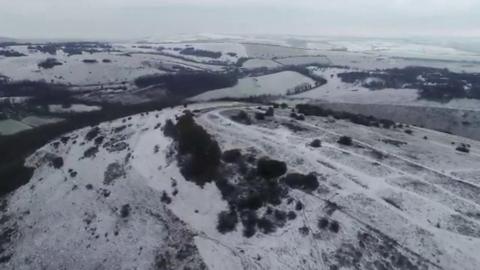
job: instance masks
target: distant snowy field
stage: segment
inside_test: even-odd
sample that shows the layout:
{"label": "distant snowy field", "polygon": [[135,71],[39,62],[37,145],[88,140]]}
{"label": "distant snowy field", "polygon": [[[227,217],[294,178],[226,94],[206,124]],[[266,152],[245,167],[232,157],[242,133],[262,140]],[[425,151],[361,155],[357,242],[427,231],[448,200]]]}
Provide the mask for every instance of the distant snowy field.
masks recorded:
{"label": "distant snowy field", "polygon": [[299,73],[290,71],[285,71],[277,73],[256,77],[247,77],[239,80],[238,84],[233,87],[209,91],[189,99],[196,101],[217,99],[229,97],[232,98],[243,98],[253,96],[271,95],[273,96],[286,95],[288,90],[292,89],[299,85],[306,84],[314,85],[315,82],[311,79]]}

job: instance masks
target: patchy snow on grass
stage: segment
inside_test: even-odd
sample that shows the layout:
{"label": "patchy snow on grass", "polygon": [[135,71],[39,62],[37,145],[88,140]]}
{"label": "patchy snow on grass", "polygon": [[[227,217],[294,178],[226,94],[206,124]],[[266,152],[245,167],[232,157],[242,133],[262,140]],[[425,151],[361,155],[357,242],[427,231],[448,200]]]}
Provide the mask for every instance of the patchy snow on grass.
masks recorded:
{"label": "patchy snow on grass", "polygon": [[275,61],[269,59],[265,59],[253,58],[255,59],[250,59],[243,63],[242,68],[248,69],[267,68],[272,69],[281,67],[282,65]]}
{"label": "patchy snow on grass", "polygon": [[51,124],[63,121],[63,119],[61,118],[49,117],[33,116],[30,116],[23,118],[21,121],[26,124],[33,127],[36,127],[48,124]]}
{"label": "patchy snow on grass", "polygon": [[79,113],[96,111],[101,110],[101,106],[93,106],[82,104],[74,104],[67,106],[66,106],[59,104],[53,104],[49,105],[49,111],[53,113]]}
{"label": "patchy snow on grass", "polygon": [[325,56],[299,56],[301,57],[296,57],[276,58],[275,60],[280,63],[284,65],[309,65],[313,64],[326,65],[330,64],[330,63],[329,59]]}
{"label": "patchy snow on grass", "polygon": [[31,129],[31,126],[26,124],[22,122],[11,119],[6,119],[8,120],[0,120],[0,135],[10,135],[26,130]]}

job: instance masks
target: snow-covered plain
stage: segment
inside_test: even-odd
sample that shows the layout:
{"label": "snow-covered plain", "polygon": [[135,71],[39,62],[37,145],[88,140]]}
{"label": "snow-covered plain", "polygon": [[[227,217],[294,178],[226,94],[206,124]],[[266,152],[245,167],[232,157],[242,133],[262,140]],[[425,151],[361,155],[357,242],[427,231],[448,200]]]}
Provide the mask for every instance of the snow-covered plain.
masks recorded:
{"label": "snow-covered plain", "polygon": [[[477,251],[480,247],[480,173],[477,168],[480,161],[480,142],[411,126],[412,134],[406,134],[402,128],[386,129],[367,127],[320,117],[307,117],[306,121],[291,120],[290,109],[276,110],[274,117],[244,125],[230,119],[231,112],[242,110],[253,116],[258,105],[232,103],[191,104],[188,109],[196,112],[195,118],[219,143],[222,151],[237,148],[242,151],[285,161],[290,172],[315,173],[321,185],[311,193],[289,189],[293,204],[285,200],[274,208],[297,213],[296,218],[269,234],[258,232],[251,238],[242,237],[242,223],[234,231],[223,235],[216,230],[218,212],[228,208],[215,184],[207,184],[202,188],[184,179],[172,154],[172,140],[164,136],[161,128],[167,119],[175,119],[186,108],[180,107],[137,115],[99,125],[98,134],[88,140],[92,127],[75,131],[41,148],[27,160],[36,171],[30,182],[7,197],[7,205],[0,227],[9,231],[10,241],[2,243],[3,255],[11,255],[10,259],[2,264],[2,269],[26,269],[34,267],[48,269],[154,269],[164,267],[168,269],[294,269],[478,269],[480,262]],[[340,224],[338,233],[318,226],[321,219]],[[355,140],[353,146],[343,146],[336,143],[340,135],[349,135]],[[471,144],[470,154],[457,152],[451,142]],[[49,161],[60,156],[65,163],[56,170]],[[308,145],[315,138],[322,139],[322,148],[313,148]],[[161,194],[168,194],[172,201],[167,204]],[[303,208],[295,210],[295,202],[302,202]],[[264,206],[258,212],[266,211]]]}

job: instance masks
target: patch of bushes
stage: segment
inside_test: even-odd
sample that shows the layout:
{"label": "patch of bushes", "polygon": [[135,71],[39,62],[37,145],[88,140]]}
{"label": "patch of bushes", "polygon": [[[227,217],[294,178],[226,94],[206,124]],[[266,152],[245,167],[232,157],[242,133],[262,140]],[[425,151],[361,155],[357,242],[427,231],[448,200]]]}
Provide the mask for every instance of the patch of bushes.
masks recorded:
{"label": "patch of bushes", "polygon": [[283,180],[288,187],[295,189],[300,189],[304,191],[308,191],[310,192],[315,190],[319,187],[319,183],[316,176],[312,174],[305,175],[297,173],[290,173],[292,174],[287,174],[283,179]]}
{"label": "patch of bushes", "polygon": [[12,50],[0,50],[0,56],[9,57],[21,57],[26,56],[25,54]]}
{"label": "patch of bushes", "polygon": [[64,65],[56,59],[54,58],[47,58],[47,59],[38,63],[38,67],[45,69],[50,69],[54,67],[60,65]]}
{"label": "patch of bushes", "polygon": [[[332,116],[336,119],[340,119],[347,120],[353,123],[366,126],[370,126],[381,127],[389,129],[395,126],[395,122],[387,119],[379,119],[375,117],[371,116],[365,116],[360,114],[356,114],[347,112],[341,112],[328,109],[324,109],[323,107],[317,105],[303,104],[297,104],[296,108],[298,112],[308,116],[316,116],[325,117]],[[297,118],[298,114],[292,113],[292,117]]]}
{"label": "patch of bushes", "polygon": [[265,113],[264,115],[268,117],[273,117],[274,115],[274,109],[273,107],[269,107]]}
{"label": "patch of bushes", "polygon": [[469,147],[468,146],[468,145],[462,143],[461,145],[456,148],[456,151],[467,153],[471,152],[470,151]]}
{"label": "patch of bushes", "polygon": [[286,163],[281,161],[263,158],[257,162],[257,174],[262,177],[267,179],[274,178],[281,176],[286,173],[287,169]]}
{"label": "patch of bushes", "polygon": [[180,51],[181,54],[185,55],[189,55],[201,57],[205,57],[217,59],[221,57],[222,55],[222,53],[221,52],[217,52],[199,49],[196,49],[192,47],[188,47]]}
{"label": "patch of bushes", "polygon": [[353,144],[352,138],[348,136],[341,136],[337,142],[338,143],[343,145],[350,146]]}

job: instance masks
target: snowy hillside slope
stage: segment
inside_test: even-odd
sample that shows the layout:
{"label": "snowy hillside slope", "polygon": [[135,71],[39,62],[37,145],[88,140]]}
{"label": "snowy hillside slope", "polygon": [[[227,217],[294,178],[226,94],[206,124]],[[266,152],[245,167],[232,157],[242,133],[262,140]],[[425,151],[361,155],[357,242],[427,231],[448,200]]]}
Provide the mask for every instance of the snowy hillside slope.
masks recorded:
{"label": "snowy hillside slope", "polygon": [[[178,163],[173,140],[163,133],[167,119],[176,120],[186,108],[180,107],[137,115],[72,132],[41,148],[28,159],[28,164],[36,169],[31,181],[8,196],[2,204],[0,264],[3,269],[330,269],[479,269],[478,250],[480,246],[480,149],[479,142],[415,127],[407,134],[404,128],[388,129],[362,126],[326,117],[307,116],[305,122],[290,118],[290,109],[276,109],[274,115],[257,121],[253,115],[262,111],[256,105],[236,103],[207,103],[191,105],[187,108],[195,114],[194,118],[218,143],[223,152],[238,148],[247,161],[255,163],[265,157],[286,162],[288,173],[312,174],[319,182],[313,190],[305,190],[291,182],[279,204],[266,204],[249,212],[259,216],[252,235],[244,236],[249,222],[238,222],[233,231],[221,233],[217,230],[218,214],[230,208],[217,183],[209,182],[202,187],[184,178]],[[232,173],[226,180],[239,189],[240,183],[256,184],[242,179],[242,175]],[[336,143],[341,135],[352,136],[353,144],[349,146]],[[455,146],[461,143],[470,144],[470,153],[455,152]],[[275,225],[270,231],[260,226],[272,217]],[[232,120],[239,112],[244,112],[250,121]],[[309,144],[315,139],[321,139],[321,147],[313,147]],[[221,163],[226,169],[237,166]]]}

